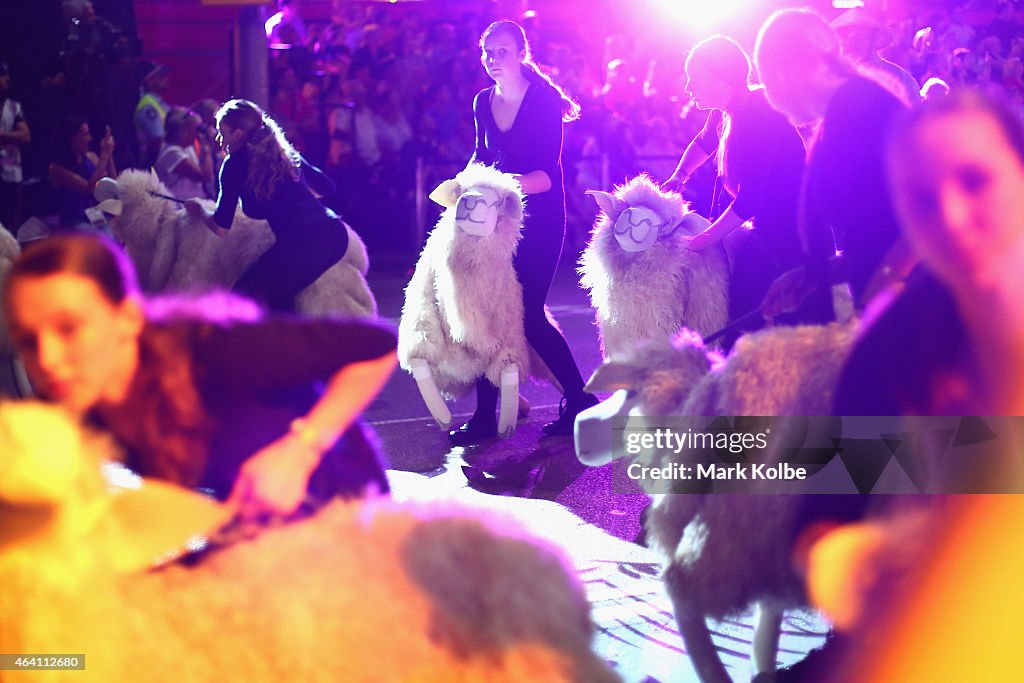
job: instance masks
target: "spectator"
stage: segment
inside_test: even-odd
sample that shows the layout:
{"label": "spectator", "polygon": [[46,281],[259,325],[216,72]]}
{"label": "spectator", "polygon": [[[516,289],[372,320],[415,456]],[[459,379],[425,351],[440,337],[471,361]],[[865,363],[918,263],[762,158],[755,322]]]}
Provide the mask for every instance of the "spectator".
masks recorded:
{"label": "spectator", "polygon": [[169,106],[163,97],[169,87],[168,68],[162,65],[155,65],[142,80],[142,92],[135,109],[134,120],[136,132],[139,140],[142,163],[146,166],[152,166],[163,142],[165,134],[164,125]]}
{"label": "spectator", "polygon": [[933,98],[945,96],[949,94],[950,88],[946,82],[940,78],[932,77],[927,80],[922,87],[921,92],[921,98],[926,101]]}
{"label": "spectator", "polygon": [[201,122],[200,117],[195,113],[180,107],[174,107],[168,113],[165,124],[166,140],[156,160],[155,169],[160,179],[172,194],[179,199],[206,198],[204,184],[211,182],[213,175],[213,162],[210,148],[201,146],[197,149],[197,132]]}
{"label": "spectator", "polygon": [[300,12],[300,0],[278,0],[278,11],[265,22],[265,30],[268,41],[272,43],[294,46],[301,46],[305,44],[307,37],[306,27]]}
{"label": "spectator", "polygon": [[846,11],[831,23],[841,41],[843,56],[859,69],[867,72],[909,104],[919,100],[919,85],[912,75],[904,68],[882,57],[878,52],[892,43],[893,34],[885,25],[861,8],[854,8]]}
{"label": "spectator", "polygon": [[117,173],[113,157],[116,142],[108,127],[100,143],[100,152],[98,156],[90,149],[92,138],[89,126],[80,116],[68,115],[58,129],[53,163],[49,167],[49,173],[52,184],[56,188],[61,225],[65,229],[78,229],[92,225],[85,210],[95,205],[93,192],[98,181],[105,176],[116,177]]}
{"label": "spectator", "polygon": [[211,181],[204,184],[204,193],[207,198],[217,198],[219,191],[219,172],[224,159],[224,153],[221,147],[216,141],[216,125],[215,114],[221,104],[215,100],[206,98],[195,102],[190,109],[200,117],[200,122],[197,132],[197,139],[199,147],[198,154],[200,159],[208,149],[212,160],[213,176]]}
{"label": "spectator", "polygon": [[11,78],[7,64],[0,61],[0,224],[14,235],[21,223],[22,190],[23,172],[21,161],[21,147],[28,145],[31,140],[30,130],[22,110],[21,104],[9,97]]}

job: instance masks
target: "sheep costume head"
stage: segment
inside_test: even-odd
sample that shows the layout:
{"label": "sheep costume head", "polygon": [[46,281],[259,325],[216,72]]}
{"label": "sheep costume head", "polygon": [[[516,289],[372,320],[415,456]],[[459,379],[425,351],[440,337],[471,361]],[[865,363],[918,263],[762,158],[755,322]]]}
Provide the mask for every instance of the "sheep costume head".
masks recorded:
{"label": "sheep costume head", "polygon": [[472,165],[436,189],[430,197],[446,208],[426,242],[406,291],[398,337],[398,356],[402,368],[413,374],[433,417],[444,430],[451,425],[451,416],[443,397],[454,398],[469,390],[481,374],[502,390],[499,431],[507,436],[514,429],[519,379],[527,376],[531,366],[524,330],[522,290],[512,262],[523,232],[523,193],[513,176],[483,165]]}
{"label": "sheep costume head", "polygon": [[[579,414],[575,426],[576,452],[580,460],[587,465],[602,465],[625,453],[622,431],[611,429],[615,418],[650,416],[794,416],[829,415],[839,375],[855,339],[859,321],[854,319],[848,322],[823,325],[783,326],[765,329],[740,337],[728,357],[704,346],[698,334],[682,328],[672,341],[657,338],[638,346],[598,367],[585,388],[592,392],[615,392],[609,399]],[[643,451],[639,457],[653,462],[671,455]]]}
{"label": "sheep costume head", "polygon": [[[271,528],[210,553],[192,567],[172,563],[147,572],[154,550],[181,548],[189,533],[206,533],[225,522],[225,507],[189,490],[137,478],[116,486],[100,473],[99,462],[118,456],[111,442],[83,430],[73,418],[53,405],[0,402],[0,652],[87,652],[88,666],[73,677],[84,683],[130,680],[143,670],[152,683],[211,683],[225,679],[267,683],[285,678],[321,683],[332,681],[527,681],[610,683],[619,680],[590,646],[593,630],[586,594],[567,561],[554,547],[532,538],[517,524],[487,511],[439,504],[417,506],[385,500],[333,501],[310,518]],[[3,681],[38,681],[38,673],[4,672]]]}
{"label": "sheep costume head", "polygon": [[[189,217],[179,200],[169,199],[170,193],[153,171],[125,170],[116,178],[102,178],[93,192],[99,208],[112,217],[110,223],[115,237],[125,248],[136,267],[141,285],[146,292],[202,292],[214,288],[229,289],[253,262],[274,244],[275,237],[267,222],[248,217],[238,207],[230,231],[223,238],[213,234],[204,224]],[[339,314],[373,317],[377,311],[376,302],[365,280],[368,264],[367,249],[357,234],[348,225],[349,247],[343,259],[331,267],[296,298],[296,305],[301,313],[316,316]],[[212,209],[214,203],[204,200],[206,207]]]}
{"label": "sheep costume head", "polygon": [[642,341],[659,337],[667,339],[684,325],[705,337],[725,326],[728,320],[728,266],[724,250],[719,244],[697,253],[687,248],[687,239],[707,228],[708,221],[690,210],[680,194],[663,191],[644,173],[609,192],[587,191],[595,199],[601,211],[580,262],[581,285],[589,291],[596,315],[603,355],[607,359],[623,353]]}

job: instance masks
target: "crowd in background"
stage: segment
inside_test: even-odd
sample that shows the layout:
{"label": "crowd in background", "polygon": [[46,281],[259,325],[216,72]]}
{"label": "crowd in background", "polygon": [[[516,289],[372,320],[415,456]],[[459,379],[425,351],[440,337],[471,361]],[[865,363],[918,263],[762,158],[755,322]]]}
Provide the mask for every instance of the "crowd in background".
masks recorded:
{"label": "crowd in background", "polygon": [[[472,153],[474,138],[471,104],[474,94],[489,83],[479,63],[478,35],[491,19],[482,8],[437,21],[415,12],[396,12],[388,5],[337,2],[329,22],[304,21],[299,0],[285,0],[268,23],[270,110],[300,151],[335,180],[339,192],[328,201],[375,246],[391,245],[415,251],[415,197],[463,167]],[[684,146],[702,126],[706,115],[693,107],[685,93],[681,66],[688,45],[677,44],[664,54],[652,54],[652,48],[629,35],[606,35],[602,54],[595,54],[572,26],[545,24],[537,14],[523,18],[538,60],[582,106],[583,118],[567,127],[563,158],[566,175],[570,250],[581,249],[596,211],[582,190],[609,186],[645,170],[658,180],[668,178]],[[165,77],[160,67],[141,58],[138,40],[94,12],[88,0],[65,0],[63,51],[41,83],[19,82],[19,73],[10,73],[11,97],[24,103],[24,118],[32,134],[30,144],[0,140],[6,148],[17,143],[22,153],[24,196],[12,233],[28,216],[61,213],[50,173],[54,161],[67,154],[59,134],[71,114],[90,126],[92,151],[99,153],[108,126],[116,143],[109,154],[117,168],[152,166],[167,140],[163,127],[146,127],[147,106],[163,121],[174,104],[186,106],[173,120],[179,123],[189,108],[199,114],[175,143],[182,150],[194,149],[196,166],[203,170],[207,154],[216,158],[211,115],[216,102],[164,103]],[[954,88],[965,85],[1000,91],[1024,113],[1024,27],[1016,2],[970,2],[949,12],[920,12],[887,26],[879,54],[909,72],[918,86],[943,82]],[[709,163],[688,185],[697,209],[707,211],[714,170]],[[216,183],[195,179],[207,196],[216,193]]]}

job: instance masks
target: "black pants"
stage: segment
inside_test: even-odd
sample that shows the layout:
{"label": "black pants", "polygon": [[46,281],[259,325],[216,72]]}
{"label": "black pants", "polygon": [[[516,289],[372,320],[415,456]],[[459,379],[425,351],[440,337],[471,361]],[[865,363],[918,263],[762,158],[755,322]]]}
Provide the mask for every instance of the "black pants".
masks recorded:
{"label": "black pants", "polygon": [[345,226],[338,220],[338,228],[314,239],[288,237],[283,239],[279,233],[275,244],[257,259],[239,279],[233,290],[254,299],[276,312],[294,312],[294,298],[315,281],[328,269],[344,257],[348,247],[348,234]]}
{"label": "black pants", "polygon": [[[524,235],[514,260],[515,271],[522,287],[524,314],[524,330],[527,341],[549,368],[562,386],[565,397],[575,398],[582,394],[584,382],[565,338],[547,319],[544,306],[561,253],[565,237],[564,212],[561,219],[539,220],[543,213],[539,211],[528,216],[524,228]],[[499,391],[485,376],[477,380],[477,415],[493,416],[496,408]],[[531,210],[528,197],[527,212]]]}
{"label": "black pants", "polygon": [[11,183],[4,181],[0,181],[0,222],[12,235],[16,235],[21,223],[22,197],[22,183]]}

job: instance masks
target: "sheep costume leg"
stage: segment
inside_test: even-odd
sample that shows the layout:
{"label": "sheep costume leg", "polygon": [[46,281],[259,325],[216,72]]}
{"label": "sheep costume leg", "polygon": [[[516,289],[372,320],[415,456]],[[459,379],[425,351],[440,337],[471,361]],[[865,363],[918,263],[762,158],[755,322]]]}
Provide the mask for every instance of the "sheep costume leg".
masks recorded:
{"label": "sheep costume leg", "polygon": [[443,430],[451,427],[451,414],[443,400],[467,392],[481,375],[501,390],[498,433],[506,438],[514,432],[519,410],[518,385],[532,368],[524,331],[522,289],[515,272],[513,258],[522,235],[523,204],[521,188],[511,175],[481,165],[472,165],[431,193],[431,198],[447,208],[428,238],[407,288],[399,328],[398,355],[402,368],[412,373],[431,414]]}
{"label": "sheep costume leg", "polygon": [[[672,345],[654,341],[600,367],[587,386],[592,391],[616,391],[618,395],[578,417],[576,431],[577,453],[584,462],[599,463],[625,451],[619,443],[615,453],[605,453],[601,432],[609,432],[613,411],[620,417],[687,415],[712,416],[828,415],[838,376],[856,334],[856,321],[845,324],[772,328],[741,337],[727,360],[707,353],[697,335],[683,330]],[[801,497],[789,495],[656,495],[645,521],[648,541],[663,558],[666,585],[687,650],[702,681],[720,683],[731,680],[716,653],[704,620],[709,616],[719,619],[736,614],[756,602],[760,607],[755,643],[755,667],[765,672],[774,670],[782,611],[806,604],[804,583],[790,562],[793,529]],[[651,449],[632,456],[642,466],[659,467],[680,460],[676,453]]]}
{"label": "sheep costume leg", "polygon": [[[0,486],[0,652],[86,653],[86,669],[72,674],[3,672],[4,683],[42,680],[179,682],[374,681],[565,681],[601,683],[619,680],[591,650],[592,623],[583,589],[561,555],[491,514],[450,507],[400,505],[387,500],[331,503],[311,518],[266,530],[255,537],[215,551],[193,568],[174,563],[154,572],[114,565],[110,558],[180,512],[179,506],[222,506],[181,488],[172,504],[146,508],[148,481],[114,493],[100,476],[98,462],[113,454],[52,405],[0,404],[0,452],[5,453],[5,475]],[[110,519],[119,508],[123,526]]]}
{"label": "sheep costume leg", "polygon": [[579,264],[580,283],[589,293],[596,317],[603,355],[607,359],[628,353],[640,343],[655,338],[668,339],[681,327],[687,327],[705,337],[722,328],[728,321],[728,266],[724,250],[719,244],[697,253],[687,248],[687,238],[707,228],[707,220],[690,211],[680,194],[664,192],[644,173],[611,192],[589,191],[602,210]]}
{"label": "sheep costume leg", "polygon": [[[125,170],[116,180],[105,178],[98,183],[94,194],[103,210],[113,215],[112,226],[115,235],[124,245],[137,269],[141,286],[148,292],[176,291],[193,292],[232,287],[249,266],[274,243],[274,235],[266,221],[251,219],[237,208],[231,231],[224,237],[217,237],[199,221],[193,221],[178,203],[155,196],[170,193],[153,172]],[[350,240],[346,254],[296,297],[296,308],[301,313],[314,316],[343,315],[374,317],[377,313],[377,304],[364,277],[369,265],[365,245],[349,225],[345,225]]]}

